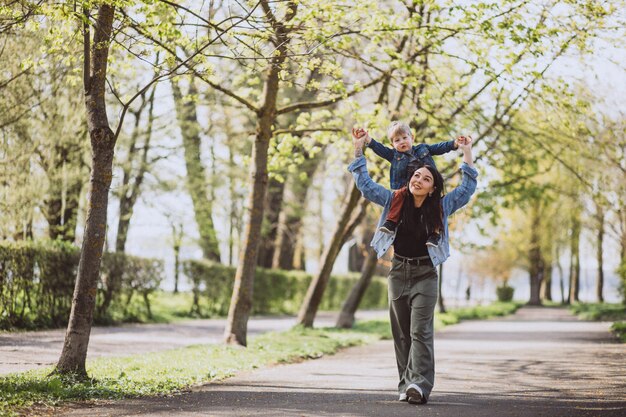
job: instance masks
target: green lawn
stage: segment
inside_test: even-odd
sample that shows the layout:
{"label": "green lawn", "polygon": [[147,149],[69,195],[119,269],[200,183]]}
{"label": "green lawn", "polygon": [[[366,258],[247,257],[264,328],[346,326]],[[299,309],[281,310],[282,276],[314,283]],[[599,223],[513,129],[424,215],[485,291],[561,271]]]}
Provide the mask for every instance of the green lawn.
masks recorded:
{"label": "green lawn", "polygon": [[578,303],[570,306],[570,310],[584,320],[603,321],[611,321],[615,322],[611,325],[611,330],[622,342],[626,343],[626,304],[616,303]]}
{"label": "green lawn", "polygon": [[[37,370],[0,377],[0,415],[15,415],[29,407],[57,405],[67,401],[98,399],[116,399],[152,395],[161,395],[176,392],[194,385],[223,379],[242,371],[250,370],[278,363],[287,363],[331,354],[342,348],[370,343],[376,340],[391,337],[388,320],[375,320],[357,323],[353,329],[341,330],[332,328],[314,329],[295,328],[285,332],[264,334],[252,339],[248,347],[244,348],[222,345],[196,345],[178,349],[118,358],[99,358],[88,361],[87,371],[92,379],[85,381],[78,381],[49,375],[51,368]],[[512,313],[520,306],[513,303],[497,303],[492,305],[455,310],[445,314],[436,314],[436,327],[440,328],[463,319],[484,318]]]}

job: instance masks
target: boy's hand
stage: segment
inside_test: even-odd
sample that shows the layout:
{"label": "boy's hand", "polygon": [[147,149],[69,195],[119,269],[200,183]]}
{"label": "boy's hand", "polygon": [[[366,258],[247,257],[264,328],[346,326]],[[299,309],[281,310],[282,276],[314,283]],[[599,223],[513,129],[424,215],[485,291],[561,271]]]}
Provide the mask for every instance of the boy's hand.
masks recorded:
{"label": "boy's hand", "polygon": [[371,140],[371,139],[367,131],[362,128],[353,128],[352,131],[353,137],[362,138],[363,138],[365,142],[368,146]]}
{"label": "boy's hand", "polygon": [[470,143],[472,140],[470,136],[462,136],[464,135],[457,137],[454,142],[455,149],[459,149],[460,145],[466,144],[469,139]]}
{"label": "boy's hand", "polygon": [[462,149],[463,150],[467,149],[471,149],[472,144],[473,140],[470,136],[461,136],[457,138],[458,142],[458,148]]}

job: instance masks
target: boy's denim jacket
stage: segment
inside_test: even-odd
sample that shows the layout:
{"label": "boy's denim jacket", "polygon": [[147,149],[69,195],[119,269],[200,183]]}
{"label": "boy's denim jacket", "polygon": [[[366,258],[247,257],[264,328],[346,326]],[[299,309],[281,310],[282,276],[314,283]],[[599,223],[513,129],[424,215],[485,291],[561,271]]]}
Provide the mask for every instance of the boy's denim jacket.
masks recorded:
{"label": "boy's denim jacket", "polygon": [[439,143],[431,145],[421,143],[412,147],[411,152],[399,152],[393,148],[388,148],[372,138],[370,142],[367,146],[373,150],[377,155],[387,160],[391,163],[390,174],[390,184],[392,189],[395,190],[402,188],[408,180],[407,175],[407,169],[408,163],[412,160],[417,159],[423,164],[427,164],[437,168],[431,155],[441,155],[454,150],[454,140]]}
{"label": "boy's denim jacket", "polygon": [[[478,173],[476,169],[463,162],[460,167],[462,174],[462,181],[455,189],[445,195],[442,200],[443,216],[443,224],[444,228],[439,245],[435,247],[427,246],[428,252],[434,266],[437,266],[445,261],[449,256],[448,217],[457,210],[467,204],[471,196],[475,192]],[[354,178],[357,187],[361,192],[364,198],[383,207],[383,212],[378,223],[377,229],[383,224],[387,216],[391,203],[393,192],[376,183],[370,178],[367,168],[365,156],[361,156],[352,161],[348,167]],[[379,258],[385,254],[395,239],[396,233],[390,234],[377,230],[370,245],[374,248]]]}

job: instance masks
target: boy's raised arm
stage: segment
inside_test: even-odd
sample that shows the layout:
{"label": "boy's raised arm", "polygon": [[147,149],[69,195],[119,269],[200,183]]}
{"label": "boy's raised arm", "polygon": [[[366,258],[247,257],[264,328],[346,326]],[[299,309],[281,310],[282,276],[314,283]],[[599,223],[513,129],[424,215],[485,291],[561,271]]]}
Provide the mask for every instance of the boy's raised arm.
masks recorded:
{"label": "boy's raised arm", "polygon": [[389,148],[383,145],[372,138],[369,138],[368,134],[369,142],[367,142],[367,146],[374,151],[374,153],[390,162],[393,160],[393,148]]}
{"label": "boy's raised arm", "polygon": [[426,145],[431,155],[440,155],[451,151],[459,148],[459,146],[467,142],[469,137],[471,141],[471,136],[460,135],[455,140],[451,141],[446,141],[442,142],[432,145]]}
{"label": "boy's raised arm", "polygon": [[363,138],[365,146],[370,148],[379,156],[391,162],[393,159],[393,148],[389,148],[383,145],[370,137],[368,132],[362,128],[353,128],[352,131],[353,138]]}
{"label": "boy's raised arm", "polygon": [[454,140],[446,141],[430,145],[426,144],[430,154],[433,155],[441,155],[449,152],[458,148],[458,140]]}

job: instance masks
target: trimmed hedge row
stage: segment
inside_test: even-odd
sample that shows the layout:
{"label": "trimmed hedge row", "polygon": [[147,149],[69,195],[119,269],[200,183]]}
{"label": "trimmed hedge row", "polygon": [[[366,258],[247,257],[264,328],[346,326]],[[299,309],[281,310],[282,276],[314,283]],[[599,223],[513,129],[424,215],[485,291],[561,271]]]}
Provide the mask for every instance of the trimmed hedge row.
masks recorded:
{"label": "trimmed hedge row", "polygon": [[[303,301],[312,276],[302,271],[288,271],[272,269],[257,268],[254,282],[252,314],[275,314],[280,313],[293,314],[297,313]],[[204,260],[188,260],[183,263],[184,274],[191,280],[194,297],[191,313],[202,316],[227,314],[231,299],[236,268]],[[351,274],[346,276],[331,277],[320,306],[321,310],[336,310],[340,308],[354,284],[359,279],[359,274]],[[368,288],[360,305],[361,308],[387,308],[387,294],[386,279],[374,278]]]}
{"label": "trimmed hedge row", "polygon": [[[80,254],[79,249],[70,244],[57,241],[0,242],[0,329],[57,327],[66,325],[69,315]],[[141,294],[150,315],[149,294],[158,288],[164,276],[163,262],[159,260],[140,258],[123,254],[104,253],[102,264],[102,278],[98,283],[97,304],[95,319],[97,323],[110,321],[108,307],[113,303],[121,303],[124,294],[127,305],[134,293]],[[110,279],[112,270],[120,271],[116,280]],[[104,300],[109,300],[104,309]]]}

